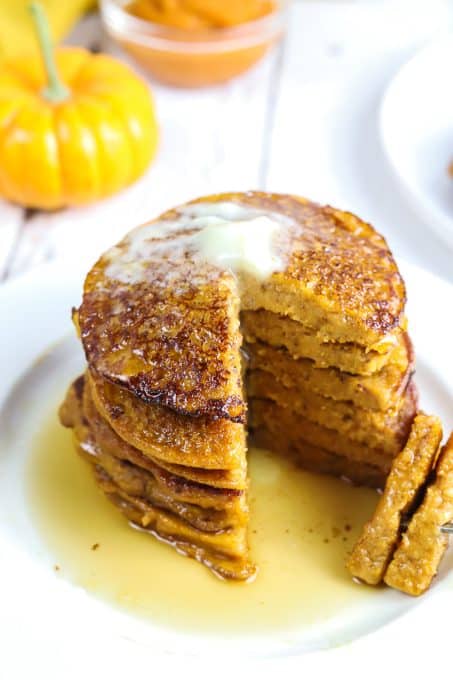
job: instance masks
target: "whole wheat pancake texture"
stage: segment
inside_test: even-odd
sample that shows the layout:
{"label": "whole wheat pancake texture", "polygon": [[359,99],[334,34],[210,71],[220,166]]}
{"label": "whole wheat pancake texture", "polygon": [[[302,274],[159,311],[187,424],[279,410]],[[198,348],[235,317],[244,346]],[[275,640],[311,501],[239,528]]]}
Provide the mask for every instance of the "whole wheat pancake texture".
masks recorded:
{"label": "whole wheat pancake texture", "polygon": [[100,257],[85,279],[82,302],[73,315],[87,359],[86,373],[69,390],[60,414],[63,424],[73,429],[78,452],[91,464],[97,485],[132,523],[199,561],[223,578],[250,579],[257,572],[247,550],[248,503],[247,440],[272,449],[312,471],[338,476],[355,483],[383,487],[393,459],[404,447],[417,410],[417,392],[413,376],[414,357],[405,315],[405,286],[385,239],[357,216],[290,195],[251,192],[211,195],[173,209],[133,231]]}

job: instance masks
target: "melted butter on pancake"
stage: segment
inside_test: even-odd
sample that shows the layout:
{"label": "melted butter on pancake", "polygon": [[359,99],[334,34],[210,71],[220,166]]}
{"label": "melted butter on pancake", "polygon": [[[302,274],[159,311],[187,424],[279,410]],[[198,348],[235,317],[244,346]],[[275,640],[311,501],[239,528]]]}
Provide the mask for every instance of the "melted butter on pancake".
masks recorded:
{"label": "melted butter on pancake", "polygon": [[[233,202],[203,203],[184,206],[178,210],[174,219],[167,219],[143,225],[132,231],[122,244],[111,249],[108,255],[109,263],[106,269],[107,276],[125,284],[137,284],[146,279],[148,267],[154,271],[157,265],[166,282],[172,277],[172,272],[183,260],[193,265],[202,263],[209,267],[203,269],[206,279],[215,278],[226,272],[237,274],[241,272],[247,273],[261,280],[267,279],[272,273],[284,270],[287,262],[285,251],[289,242],[288,233],[293,222],[284,215],[242,206]],[[186,272],[192,284],[196,274],[195,267],[190,267]]]}
{"label": "melted butter on pancake", "polygon": [[195,235],[194,240],[197,244],[200,253],[209,263],[227,267],[235,272],[240,271],[246,271],[260,279],[264,279],[274,272],[283,269],[284,265],[282,259],[275,254],[273,242],[276,234],[281,228],[280,224],[265,215],[248,220],[232,222],[228,221],[202,229]]}

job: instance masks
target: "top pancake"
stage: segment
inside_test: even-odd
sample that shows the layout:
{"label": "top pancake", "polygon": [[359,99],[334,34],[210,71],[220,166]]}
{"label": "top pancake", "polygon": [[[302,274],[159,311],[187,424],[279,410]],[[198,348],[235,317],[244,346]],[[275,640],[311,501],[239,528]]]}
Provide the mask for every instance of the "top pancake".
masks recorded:
{"label": "top pancake", "polygon": [[[239,310],[264,309],[293,319],[312,329],[319,341],[356,343],[370,349],[398,329],[403,317],[405,289],[396,265],[384,239],[371,227],[354,216],[292,196],[254,192],[209,196],[168,212],[156,220],[137,229],[99,259],[86,278],[79,318],[81,336],[88,362],[104,378],[125,388],[144,401],[158,403],[185,414],[245,421],[246,407],[241,376]],[[225,206],[234,221],[267,214],[283,225],[273,243],[285,267],[262,282],[249,274],[234,275],[231,271],[201,261],[184,238],[225,213]]]}

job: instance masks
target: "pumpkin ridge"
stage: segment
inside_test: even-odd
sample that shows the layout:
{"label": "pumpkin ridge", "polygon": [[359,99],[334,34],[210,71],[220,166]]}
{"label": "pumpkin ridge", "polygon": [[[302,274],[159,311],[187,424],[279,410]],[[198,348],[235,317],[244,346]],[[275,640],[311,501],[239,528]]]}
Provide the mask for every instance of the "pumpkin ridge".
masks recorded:
{"label": "pumpkin ridge", "polygon": [[63,161],[60,145],[60,140],[58,132],[58,123],[57,118],[58,110],[55,106],[52,111],[52,129],[56,144],[56,150],[58,162],[58,172],[60,183],[60,196],[65,198],[67,194],[67,190],[66,173],[64,172]]}
{"label": "pumpkin ridge", "polygon": [[[25,104],[18,107],[14,113],[5,127],[0,129],[0,158],[2,155],[2,150],[5,139],[10,132],[15,123],[17,119],[25,108]],[[2,173],[0,169],[0,189],[3,196],[9,200],[14,200],[13,196],[8,189],[8,180],[5,184],[2,180]]]}
{"label": "pumpkin ridge", "polygon": [[[95,149],[93,153],[93,165],[96,170],[94,174],[95,182],[94,190],[91,193],[97,196],[101,190],[102,184],[101,171],[99,165],[99,142],[96,134],[88,118],[83,114],[87,113],[78,105],[76,109],[76,113],[79,119],[83,124],[94,143]],[[78,97],[79,101],[92,99],[89,95],[85,94]]]}
{"label": "pumpkin ridge", "polygon": [[134,165],[134,146],[127,125],[118,109],[113,104],[113,103],[103,97],[98,97],[98,100],[102,102],[111,112],[121,127],[124,137],[127,141],[127,146],[129,150],[129,155],[130,159],[129,166],[129,170],[126,181],[128,185],[135,178]]}

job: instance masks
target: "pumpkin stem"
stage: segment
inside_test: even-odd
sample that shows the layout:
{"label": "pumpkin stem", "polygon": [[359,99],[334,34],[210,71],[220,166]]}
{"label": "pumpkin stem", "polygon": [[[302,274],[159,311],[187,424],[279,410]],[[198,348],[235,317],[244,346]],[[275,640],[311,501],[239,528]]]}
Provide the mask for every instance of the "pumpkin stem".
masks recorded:
{"label": "pumpkin stem", "polygon": [[63,84],[59,77],[54,57],[49,26],[44,10],[39,2],[32,2],[29,6],[29,10],[32,16],[40,49],[47,77],[47,86],[43,89],[42,94],[46,99],[52,102],[59,102],[67,98],[70,93],[69,89]]}

